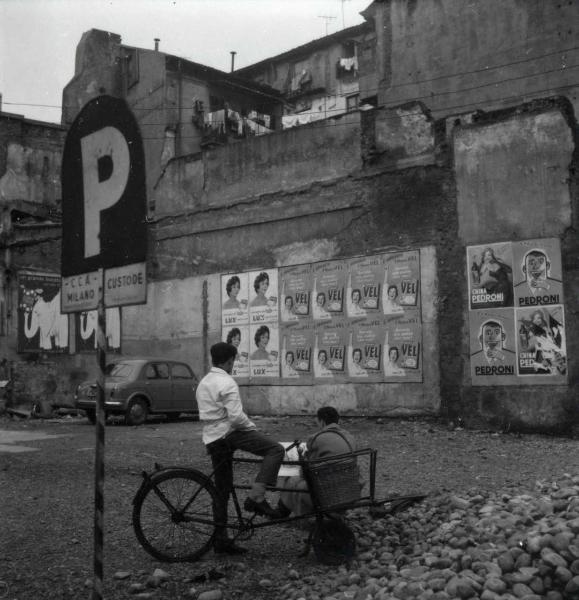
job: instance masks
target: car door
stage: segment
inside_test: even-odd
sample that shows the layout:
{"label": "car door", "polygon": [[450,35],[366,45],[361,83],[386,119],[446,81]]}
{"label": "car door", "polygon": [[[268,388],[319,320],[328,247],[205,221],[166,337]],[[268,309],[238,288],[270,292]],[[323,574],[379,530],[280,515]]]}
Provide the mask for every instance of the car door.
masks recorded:
{"label": "car door", "polygon": [[155,412],[161,412],[172,409],[173,401],[169,366],[167,362],[159,361],[147,363],[144,371],[145,379],[145,388],[148,395],[151,400],[151,410]]}
{"label": "car door", "polygon": [[184,412],[197,412],[197,405],[195,393],[197,384],[197,379],[191,369],[185,363],[173,363],[171,366],[173,392],[173,400],[175,409]]}

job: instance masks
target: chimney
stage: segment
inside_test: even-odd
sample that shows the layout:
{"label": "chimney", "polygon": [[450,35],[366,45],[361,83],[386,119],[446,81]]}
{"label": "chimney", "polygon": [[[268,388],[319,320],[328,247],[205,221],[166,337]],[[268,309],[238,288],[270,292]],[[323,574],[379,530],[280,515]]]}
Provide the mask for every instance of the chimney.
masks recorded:
{"label": "chimney", "polygon": [[2,112],[2,93],[0,93],[0,112]]}
{"label": "chimney", "polygon": [[234,70],[234,67],[236,51],[230,51],[231,57],[231,72],[235,71]]}
{"label": "chimney", "polygon": [[154,47],[155,51],[157,51],[159,50],[159,46],[160,38],[154,38],[154,43],[155,43]]}

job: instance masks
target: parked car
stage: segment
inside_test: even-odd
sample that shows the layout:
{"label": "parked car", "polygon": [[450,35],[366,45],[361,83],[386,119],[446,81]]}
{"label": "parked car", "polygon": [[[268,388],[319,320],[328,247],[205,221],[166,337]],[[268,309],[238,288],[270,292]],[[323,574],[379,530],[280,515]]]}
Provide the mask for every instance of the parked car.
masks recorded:
{"label": "parked car", "polygon": [[[107,365],[105,372],[105,415],[118,414],[123,415],[128,425],[142,425],[150,414],[164,414],[170,419],[176,418],[183,412],[199,414],[195,394],[198,381],[191,367],[183,362],[151,358],[126,358]],[[75,395],[75,407],[84,410],[92,424],[96,419],[97,381],[86,381],[78,386]]]}

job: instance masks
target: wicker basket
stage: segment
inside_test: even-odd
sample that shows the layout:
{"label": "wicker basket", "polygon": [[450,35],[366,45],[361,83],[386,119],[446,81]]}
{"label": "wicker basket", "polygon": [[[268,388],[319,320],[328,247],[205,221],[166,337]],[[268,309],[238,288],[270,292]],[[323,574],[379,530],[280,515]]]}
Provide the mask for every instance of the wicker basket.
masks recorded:
{"label": "wicker basket", "polygon": [[360,499],[359,471],[355,455],[339,459],[334,459],[317,463],[310,463],[308,467],[312,498],[319,508],[325,509],[353,502]]}

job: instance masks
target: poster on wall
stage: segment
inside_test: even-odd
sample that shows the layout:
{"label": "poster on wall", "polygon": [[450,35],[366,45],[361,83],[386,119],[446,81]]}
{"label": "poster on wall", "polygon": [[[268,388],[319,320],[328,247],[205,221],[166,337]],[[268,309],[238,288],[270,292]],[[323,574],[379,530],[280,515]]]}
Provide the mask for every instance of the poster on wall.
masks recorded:
{"label": "poster on wall", "polygon": [[350,323],[349,334],[349,341],[347,351],[347,370],[349,381],[354,382],[378,382],[383,380],[383,362],[384,322],[383,317],[378,318],[370,318]]}
{"label": "poster on wall", "polygon": [[280,331],[281,341],[281,354],[280,358],[281,366],[281,377],[283,382],[296,385],[301,384],[311,384],[313,380],[313,356],[314,334],[314,325],[310,320],[281,327]]}
{"label": "poster on wall", "polygon": [[513,242],[515,306],[519,307],[544,305],[563,304],[562,269],[560,243],[559,239],[551,238]]}
{"label": "poster on wall", "polygon": [[[76,352],[94,352],[97,348],[97,339],[96,332],[98,324],[97,315],[97,310],[92,311],[84,311],[74,315],[76,327],[75,330],[75,344]],[[119,307],[106,308],[106,352],[121,353],[121,313]]]}
{"label": "poster on wall", "polygon": [[32,273],[19,273],[18,278],[18,352],[31,352],[62,353],[67,351],[69,346],[69,339],[68,315],[60,313],[61,303],[60,293],[61,285],[60,275]]}
{"label": "poster on wall", "polygon": [[345,307],[344,296],[348,266],[347,261],[329,261],[314,264],[312,276],[313,278],[313,285],[311,298],[313,319],[319,322],[341,317],[345,315]]}
{"label": "poster on wall", "polygon": [[290,267],[286,267],[279,270],[280,290],[280,321],[283,323],[290,323],[310,318],[310,296],[312,288],[311,265],[307,264]]}
{"label": "poster on wall", "polygon": [[277,269],[268,269],[264,270],[252,271],[248,273],[249,285],[249,322],[252,324],[277,322],[279,318],[278,312],[279,308],[278,303],[278,273]]}
{"label": "poster on wall", "polygon": [[277,322],[264,324],[251,324],[249,328],[249,359],[250,379],[252,383],[279,383],[279,369],[280,365],[279,350],[279,330]]}
{"label": "poster on wall", "polygon": [[469,312],[470,337],[470,360],[472,384],[476,386],[487,385],[508,385],[519,384],[516,375],[516,363],[517,365],[515,327],[513,310],[508,308],[503,309],[499,308]]}
{"label": "poster on wall", "polygon": [[346,313],[348,317],[357,317],[374,316],[381,313],[381,288],[384,281],[384,265],[380,256],[354,258],[348,261],[348,274],[346,290]]}
{"label": "poster on wall", "polygon": [[232,327],[224,327],[222,331],[222,340],[235,346],[238,352],[234,363],[231,375],[240,383],[247,383],[249,379],[249,358],[250,340],[249,325],[236,325]]}
{"label": "poster on wall", "polygon": [[420,268],[419,251],[407,251],[409,252],[394,253],[383,255],[384,282],[382,288],[382,308],[383,314],[389,317],[397,317],[414,314],[420,307]]}
{"label": "poster on wall", "polygon": [[227,274],[221,276],[222,323],[223,327],[239,325],[245,325],[249,323],[248,299],[249,297],[249,282],[248,273],[239,273],[235,274]]}
{"label": "poster on wall", "polygon": [[393,320],[388,318],[384,319],[383,367],[384,381],[389,382],[422,382],[422,327],[420,319],[416,317],[405,317]]}
{"label": "poster on wall", "polygon": [[564,312],[562,304],[544,307],[517,308],[515,312],[518,331],[517,342],[517,355],[518,375],[533,380],[541,376],[547,377],[550,383],[565,383],[567,379],[567,368]]}
{"label": "poster on wall", "polygon": [[313,364],[314,379],[315,383],[326,383],[345,382],[347,377],[346,366],[346,353],[348,344],[349,324],[345,319],[338,319],[323,323],[315,324],[314,337]]}
{"label": "poster on wall", "polygon": [[469,289],[470,310],[506,307],[513,307],[513,261],[512,244],[508,242],[467,247],[467,258]]}

